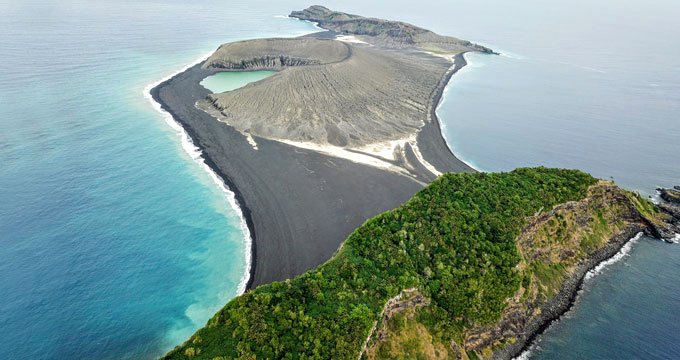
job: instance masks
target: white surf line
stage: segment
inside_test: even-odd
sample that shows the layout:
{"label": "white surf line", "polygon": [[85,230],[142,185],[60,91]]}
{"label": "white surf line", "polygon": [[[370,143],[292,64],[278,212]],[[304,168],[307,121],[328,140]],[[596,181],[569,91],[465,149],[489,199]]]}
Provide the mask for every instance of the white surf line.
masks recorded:
{"label": "white surf line", "polygon": [[[612,257],[600,263],[594,268],[586,273],[584,277],[583,283],[584,284],[598,275],[607,267],[618,262],[627,256],[631,251],[633,246],[644,234],[643,232],[639,232],[622,246],[620,250]],[[531,358],[533,350],[537,348],[540,349],[538,342],[539,338],[548,332],[551,327],[565,317],[569,313],[575,311],[575,305],[581,296],[583,288],[583,285],[582,285],[578,292],[577,296],[573,303],[571,308],[568,312],[563,314],[550,325],[539,337],[535,338],[527,350],[523,351],[520,355],[516,356],[513,360],[528,360]]]}
{"label": "white surf line", "polygon": [[499,50],[497,54],[503,57],[515,60],[526,60],[527,58],[523,56],[508,52]]}
{"label": "white surf line", "polygon": [[513,360],[528,360],[531,358],[532,352],[531,350],[538,345],[532,345],[532,347],[531,348],[526,350],[519,355],[512,359]]}
{"label": "white surf line", "polygon": [[[319,30],[324,31],[328,31],[328,30],[321,27],[320,27],[318,22],[311,21],[289,16],[286,16],[286,18],[293,19],[300,21],[304,21],[313,24],[313,26]],[[315,32],[311,32],[309,33],[313,33]],[[274,16],[277,17],[279,16]]]}
{"label": "white surf line", "polygon": [[235,193],[229,189],[221,177],[211,169],[206,163],[201,150],[195,145],[184,128],[174,119],[172,115],[163,109],[160,103],[156,102],[151,95],[151,90],[162,83],[198,64],[206,60],[213,52],[211,51],[190,64],[158,81],[151,83],[144,88],[143,94],[150,102],[154,109],[160,113],[167,124],[176,131],[181,140],[181,145],[183,149],[202,169],[208,173],[213,181],[222,191],[231,207],[239,216],[241,230],[244,236],[244,251],[246,266],[246,270],[239,283],[237,290],[237,295],[243,294],[245,290],[250,277],[252,262],[252,238],[242,210],[238,205],[235,197]]}
{"label": "white surf line", "polygon": [[599,274],[607,267],[619,261],[625,257],[629,254],[631,250],[633,245],[644,235],[641,231],[631,239],[612,257],[604,261],[599,264],[593,269],[586,273],[584,278],[584,282],[589,280]]}

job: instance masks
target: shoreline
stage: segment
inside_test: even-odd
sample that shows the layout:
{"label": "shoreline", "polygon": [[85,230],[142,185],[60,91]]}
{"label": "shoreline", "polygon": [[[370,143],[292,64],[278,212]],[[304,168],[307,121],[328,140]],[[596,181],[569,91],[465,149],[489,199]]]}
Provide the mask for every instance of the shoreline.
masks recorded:
{"label": "shoreline", "polygon": [[[437,104],[434,108],[433,115],[439,123],[439,127],[442,138],[453,155],[462,162],[469,167],[475,172],[484,172],[471,164],[470,160],[463,159],[460,155],[456,155],[454,150],[452,144],[449,143],[444,134],[444,125],[440,121],[437,112],[445,100],[445,93],[447,89],[454,74],[455,74],[469,64],[468,59],[464,56],[469,52],[464,52],[456,55],[453,59],[457,63],[453,66],[457,66],[459,60],[462,63],[460,67],[456,69],[453,72],[442,89]],[[497,55],[503,55],[501,52]]]}
{"label": "shoreline", "polygon": [[585,282],[600,274],[602,269],[621,260],[630,251],[632,244],[645,235],[648,229],[646,225],[638,224],[632,226],[613,237],[607,245],[597,251],[576,268],[572,276],[566,279],[558,294],[541,308],[542,312],[536,319],[527,325],[529,329],[525,338],[500,350],[494,355],[495,359],[502,359],[525,360],[531,358],[531,352],[537,339],[547,331],[556,322],[573,309],[583,289]]}
{"label": "shoreline", "polygon": [[433,105],[430,111],[430,116],[437,124],[436,128],[440,137],[453,157],[457,158],[474,172],[481,172],[471,165],[455,153],[445,137],[443,131],[443,125],[437,113],[438,108],[439,108],[444,100],[444,93],[454,75],[468,65],[468,62],[465,56],[469,51],[467,51],[455,55],[453,59],[454,63],[449,71],[442,80],[442,86],[438,87],[437,91],[433,99]]}
{"label": "shoreline", "polygon": [[[465,51],[454,55],[452,64],[437,85],[430,98],[428,113],[428,120],[416,133],[416,143],[418,146],[418,152],[426,158],[427,163],[442,173],[451,172],[479,172],[479,171],[457,156],[453,151],[447,142],[442,130],[442,123],[437,113],[437,109],[443,101],[445,91],[454,75],[468,65],[464,55],[469,51]],[[421,141],[421,136],[425,137],[429,136],[433,141],[435,146],[445,150],[447,156],[443,156],[437,151],[433,151],[430,147],[432,144],[426,141]],[[458,163],[451,163],[452,160]]]}
{"label": "shoreline", "polygon": [[[200,137],[192,127],[183,121],[182,116],[175,111],[163,98],[160,93],[161,89],[171,84],[174,80],[191,71],[203,71],[207,74],[217,72],[217,70],[206,70],[198,69],[206,58],[201,56],[201,60],[193,63],[165,78],[146,87],[152,101],[158,105],[157,110],[167,113],[172,119],[172,124],[180,127],[191,144],[195,147],[207,169],[229,193],[233,193],[234,202],[239,214],[245,223],[249,237],[246,241],[246,249],[250,247],[246,258],[247,270],[237,290],[241,294],[255,287],[258,269],[260,264],[258,257],[259,239],[258,227],[246,195],[241,190],[237,183],[227,172],[222,170],[215,159],[206,151],[206,147],[202,145]],[[434,168],[443,172],[472,172],[476,170],[457,158],[448,145],[441,130],[441,121],[435,112],[443,97],[443,93],[453,76],[467,64],[464,57],[464,53],[458,53],[454,58],[455,62],[440,81],[431,98],[429,113],[431,117],[415,135],[417,145],[428,144],[425,148],[418,149],[419,154],[413,154],[416,158],[421,157],[427,160]],[[392,206],[383,207],[380,211],[371,214],[390,209],[404,201],[400,201]],[[426,135],[437,135],[429,138],[425,141],[421,138]],[[261,144],[264,139],[257,137],[257,143]],[[369,216],[356,223],[360,225]],[[424,134],[425,128],[429,128],[429,132]],[[313,36],[314,32],[303,36]],[[195,160],[201,162],[192,155]],[[422,183],[416,186],[421,187]]]}
{"label": "shoreline", "polygon": [[[342,240],[336,242],[326,250],[327,255],[322,257],[315,261],[313,266],[304,266],[304,269],[296,270],[300,266],[295,264],[300,259],[280,259],[276,260],[268,259],[263,263],[272,268],[280,268],[274,272],[262,268],[260,258],[260,236],[275,237],[275,235],[264,230],[258,231],[259,227],[269,228],[268,224],[256,220],[254,213],[268,211],[257,207],[251,207],[251,201],[258,204],[263,196],[253,194],[253,189],[247,189],[248,194],[244,193],[242,186],[253,187],[252,182],[246,183],[235,179],[223,169],[222,161],[229,160],[223,153],[217,155],[217,160],[210,152],[204,144],[203,136],[197,132],[192,123],[204,121],[201,125],[207,125],[211,127],[230,132],[231,141],[235,137],[242,138],[247,145],[248,150],[252,150],[250,143],[246,142],[244,136],[229,126],[216,120],[208,114],[195,108],[193,100],[187,101],[185,93],[193,91],[182,91],[180,105],[184,105],[185,110],[191,110],[198,113],[194,118],[184,117],[176,112],[177,100],[169,104],[160,93],[168,87],[173,87],[173,82],[183,80],[182,78],[196,76],[202,78],[217,71],[201,69],[199,63],[161,82],[150,91],[152,97],[184,130],[197,148],[201,150],[206,164],[226,185],[234,194],[235,199],[245,219],[251,238],[250,249],[251,259],[245,291],[252,289],[258,285],[295,276],[325,261],[336,251],[339,244],[357,227],[367,219],[379,213],[395,207],[404,202],[422,187],[411,178],[401,175],[383,174],[390,177],[398,177],[401,182],[407,182],[409,190],[404,190],[404,184],[394,184],[388,187],[381,186],[382,194],[364,194],[363,199],[364,203],[370,202],[370,198],[385,198],[386,193],[390,193],[389,201],[384,200],[380,203],[356,208],[351,215],[344,216],[354,218],[354,224],[335,237],[342,236]],[[278,148],[285,147],[286,152],[300,153],[302,149],[297,148],[275,141],[254,136],[260,148],[251,154],[262,154],[266,152],[265,146]],[[361,173],[368,172],[382,171],[365,165],[357,164],[350,164],[354,168],[367,168]],[[301,255],[308,263],[310,257],[319,257],[313,249],[314,254],[288,254],[293,257]],[[314,154],[314,158],[329,158],[336,163],[345,160],[320,154]],[[285,260],[291,264],[282,269],[277,265]],[[395,188],[401,188],[398,195],[394,194]],[[367,174],[363,177],[372,178],[374,174]],[[242,148],[233,150],[240,153]],[[282,229],[290,235],[290,230]],[[276,152],[281,155],[282,149]],[[356,182],[366,183],[357,179]],[[379,192],[376,188],[372,193]],[[320,220],[313,223],[322,223]],[[207,94],[209,92],[201,87]]]}
{"label": "shoreline", "polygon": [[[179,70],[161,79],[146,86],[143,91],[145,97],[151,102],[154,109],[160,113],[168,125],[180,135],[182,148],[203,170],[207,172],[225,195],[229,204],[236,212],[240,219],[240,227],[244,237],[245,260],[246,270],[243,275],[236,290],[238,296],[249,290],[252,282],[256,258],[255,235],[255,230],[250,216],[250,212],[236,186],[231,183],[226,176],[218,170],[214,163],[196,143],[190,129],[182,125],[177,119],[174,113],[168,109],[166,105],[158,95],[158,88],[182,73],[205,62],[212,52],[206,54]],[[190,150],[187,146],[193,146]]]}
{"label": "shoreline", "polygon": [[[625,255],[628,244],[633,243],[647,227],[641,224],[628,228],[610,239],[609,243],[586,259],[565,282],[558,294],[542,307],[542,314],[529,324],[525,338],[499,352],[497,357],[504,358],[522,359],[529,354],[537,338],[546,332],[550,326],[572,310],[583,288],[584,283],[605,266],[616,261],[619,254]],[[253,218],[253,212],[257,208],[250,208],[246,201],[247,196],[243,193],[235,180],[219,167],[218,160],[214,159],[201,144],[201,135],[181,120],[181,116],[172,110],[170,105],[164,101],[160,93],[163,87],[170,84],[177,78],[201,65],[203,61],[193,65],[156,84],[149,92],[154,100],[179,124],[202,155],[205,165],[221,179],[229,191],[231,191],[245,221],[251,237],[250,248],[250,263],[247,282],[243,291],[247,291],[265,282],[255,283],[258,264],[256,222]],[[416,134],[416,144],[420,145],[422,136],[429,136],[428,140],[446,149],[446,155],[439,154],[441,158],[433,157],[438,163],[432,164],[436,169],[445,171],[479,171],[456,156],[444,137],[441,120],[437,114],[437,110],[442,102],[444,93],[454,75],[468,64],[464,52],[455,55],[453,64],[440,80],[430,99],[429,119]],[[434,149],[426,147],[428,155],[437,154]],[[257,144],[271,142],[264,139],[258,138]],[[292,146],[294,153],[303,149]],[[452,158],[464,165],[451,163]],[[205,73],[218,71],[216,70],[201,70]],[[426,141],[422,142],[428,145],[433,145]],[[229,126],[224,123],[219,126]],[[452,166],[456,170],[449,170]]]}

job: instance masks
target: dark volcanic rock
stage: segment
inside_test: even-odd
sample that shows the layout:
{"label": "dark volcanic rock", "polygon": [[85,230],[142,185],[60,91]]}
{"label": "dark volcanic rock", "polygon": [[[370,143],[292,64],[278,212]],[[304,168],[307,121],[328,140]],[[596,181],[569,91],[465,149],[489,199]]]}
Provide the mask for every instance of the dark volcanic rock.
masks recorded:
{"label": "dark volcanic rock", "polygon": [[678,186],[677,185],[674,189],[670,189],[660,188],[658,190],[662,199],[668,202],[673,203],[680,205],[680,190],[677,190]]}
{"label": "dark volcanic rock", "polygon": [[663,225],[658,227],[659,234],[661,238],[668,242],[672,242],[675,236],[680,233],[680,191],[678,191],[677,186],[673,189],[658,188],[659,193],[662,201],[658,206],[659,210],[666,215],[666,218]]}
{"label": "dark volcanic rock", "polygon": [[492,49],[463,40],[452,37],[439,35],[431,31],[407,23],[366,17],[334,11],[319,5],[315,5],[301,11],[293,11],[289,16],[304,20],[315,22],[321,27],[338,33],[355,35],[372,44],[396,48],[415,48],[428,51],[477,51],[487,53],[493,53]]}
{"label": "dark volcanic rock", "polygon": [[674,206],[670,204],[666,203],[661,203],[660,205],[659,203],[659,208],[664,212],[672,216],[678,221],[680,221],[680,206]]}

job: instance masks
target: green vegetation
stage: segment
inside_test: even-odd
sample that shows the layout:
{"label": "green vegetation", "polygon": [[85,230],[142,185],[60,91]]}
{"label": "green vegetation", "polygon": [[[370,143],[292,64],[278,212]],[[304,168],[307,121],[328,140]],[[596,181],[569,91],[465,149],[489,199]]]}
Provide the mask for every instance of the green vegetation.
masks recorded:
{"label": "green vegetation", "polygon": [[[415,287],[431,300],[430,307],[416,315],[435,337],[461,338],[465,328],[496,323],[506,305],[506,300],[517,292],[524,277],[517,267],[521,260],[515,241],[529,216],[563,202],[582,199],[597,180],[580,171],[538,168],[503,173],[449,174],[442,176],[399,208],[376,216],[354,231],[332,259],[317,268],[291,280],[261,286],[231,301],[185,343],[168,354],[167,358],[244,359],[289,358],[300,359],[323,358],[345,359],[356,358],[387,301],[405,289]],[[553,269],[541,267],[540,273],[549,277]],[[407,346],[419,348],[418,342]]]}
{"label": "green vegetation", "polygon": [[416,312],[415,309],[408,309],[405,313],[396,315],[386,323],[384,327],[385,335],[384,340],[376,350],[368,350],[367,358],[371,359],[375,358],[380,359],[445,359],[454,358],[455,354],[450,351],[450,346],[444,342],[440,342],[433,336],[428,327],[422,324],[417,317],[421,311]]}
{"label": "green vegetation", "polygon": [[643,198],[639,193],[633,192],[628,192],[627,195],[628,197],[640,213],[652,221],[658,220],[659,216],[660,216],[659,211],[655,204]]}
{"label": "green vegetation", "polygon": [[535,261],[530,264],[530,273],[536,277],[538,284],[545,288],[547,292],[544,297],[549,298],[555,295],[559,290],[564,279],[565,273],[564,265],[559,263],[553,264],[547,264],[541,261]]}
{"label": "green vegetation", "polygon": [[[521,280],[519,288],[506,302],[501,317],[491,325],[481,323],[474,326],[464,322],[447,321],[449,314],[434,305],[405,310],[407,314],[414,311],[403,326],[397,322],[405,319],[383,317],[378,327],[379,336],[374,335],[364,355],[369,359],[398,358],[401,352],[409,353],[410,358],[435,358],[486,359],[492,358],[495,351],[515,343],[526,330],[524,326],[541,314],[545,305],[564,289],[565,281],[573,276],[580,262],[600,250],[617,234],[641,223],[640,213],[631,198],[634,194],[621,189],[611,182],[600,181],[588,188],[586,197],[578,201],[567,202],[551,208],[546,208],[527,219],[527,223],[514,241],[521,258],[516,268]],[[638,204],[647,208],[652,204],[643,199]],[[450,354],[444,354],[440,349],[446,349]]]}

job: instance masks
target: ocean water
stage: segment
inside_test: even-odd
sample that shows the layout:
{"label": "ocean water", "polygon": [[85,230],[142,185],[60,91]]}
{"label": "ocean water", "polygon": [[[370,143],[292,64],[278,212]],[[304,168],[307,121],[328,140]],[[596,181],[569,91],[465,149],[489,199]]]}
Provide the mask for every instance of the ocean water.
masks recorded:
{"label": "ocean water", "polygon": [[[479,40],[500,52],[502,56],[467,55],[470,64],[451,82],[439,113],[445,120],[445,137],[457,154],[476,168],[487,171],[506,171],[516,167],[541,165],[582,169],[602,178],[611,178],[624,187],[652,196],[656,187],[680,185],[680,48],[667,45],[675,42],[671,34],[680,32],[680,24],[675,20],[680,14],[680,4],[671,0],[624,1],[614,6],[608,1],[597,0],[579,4],[568,1],[529,1],[510,4],[493,3],[479,24],[461,25],[466,30],[455,32],[463,36],[477,36]],[[463,11],[473,12],[477,5],[462,0]]]}
{"label": "ocean water", "polygon": [[[312,24],[285,18],[285,13],[311,5],[302,1],[232,1],[32,0],[0,2],[0,260],[0,359],[153,358],[181,342],[241,288],[248,265],[247,244],[239,213],[231,204],[229,196],[201,166],[200,157],[144,95],[145,88],[213,51],[220,43],[256,37],[299,35],[315,30]],[[680,5],[670,0],[623,0],[615,4],[602,0],[579,3],[563,0],[492,1],[394,1],[389,5],[354,0],[323,2],[329,7],[366,15],[408,21],[442,33],[476,41],[502,52],[502,56],[469,55],[470,65],[454,77],[438,111],[450,146],[465,160],[481,170],[507,170],[518,166],[541,165],[580,168],[651,196],[655,186],[680,184],[680,48],[676,47]],[[572,313],[549,330],[529,356],[536,358],[677,358],[680,354],[677,341],[680,285],[675,279],[680,265],[680,248],[643,237],[632,246],[630,252],[589,280]]]}
{"label": "ocean water", "polygon": [[222,42],[265,36],[299,35],[315,29],[313,25],[295,20],[274,18],[280,13],[253,8],[251,2],[230,3],[228,7],[217,1],[193,5],[180,1],[0,1],[0,186],[0,359],[85,359],[154,358],[181,342],[209,319],[216,310],[243,289],[249,252],[239,211],[233,209],[230,197],[203,168],[190,147],[144,95],[144,88],[214,50]]}
{"label": "ocean water", "polygon": [[[573,309],[557,322],[553,324],[529,351],[527,358],[537,359],[680,359],[680,347],[673,335],[680,332],[680,322],[677,315],[680,294],[677,283],[677,275],[680,268],[676,247],[654,239],[643,237],[631,243],[629,250],[618,261],[599,270],[598,274],[585,281],[584,287]],[[669,250],[673,254],[664,257]]]}
{"label": "ocean water", "polygon": [[274,71],[247,71],[245,72],[221,72],[205,78],[200,83],[203,87],[215,93],[230,91],[240,88],[250,83],[258,81],[268,77],[274,74]]}
{"label": "ocean water", "polygon": [[[598,177],[612,179],[626,188],[654,197],[656,187],[680,184],[680,48],[668,44],[678,43],[673,34],[680,33],[680,3],[668,0],[610,2],[599,0],[585,2],[528,0],[520,2],[455,2],[460,13],[485,15],[460,17],[448,33],[481,42],[500,52],[502,56],[467,55],[469,65],[452,79],[438,111],[447,141],[456,154],[476,168],[487,171],[506,171],[516,167],[541,165],[582,169]],[[680,359],[680,344],[674,335],[680,332],[680,284],[677,280],[680,267],[680,247],[644,237],[635,242],[628,254],[587,281],[574,309],[538,339],[538,344],[523,356],[535,359]]]}

